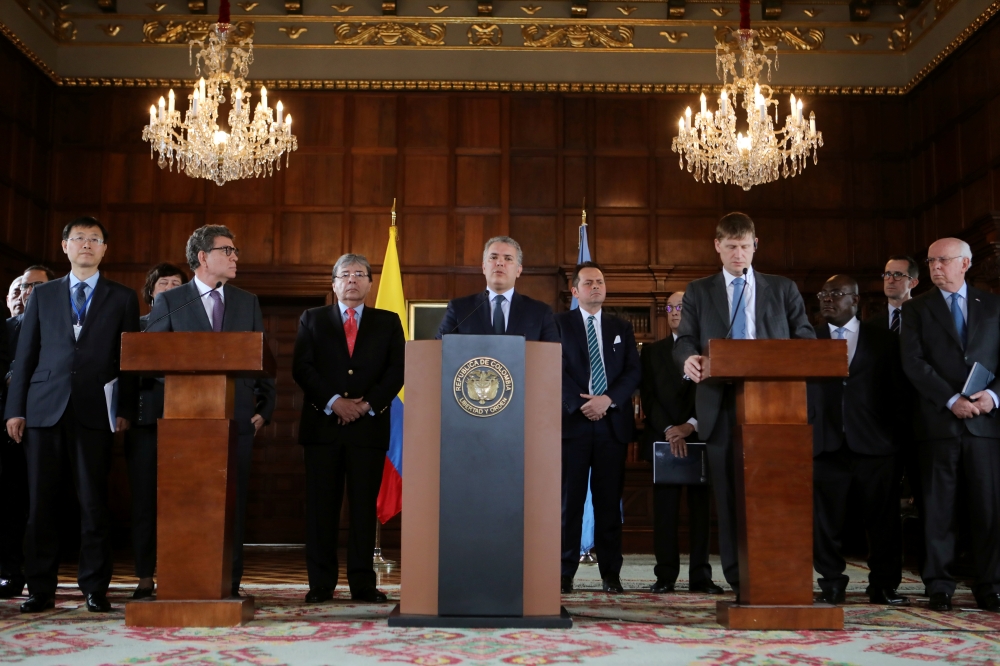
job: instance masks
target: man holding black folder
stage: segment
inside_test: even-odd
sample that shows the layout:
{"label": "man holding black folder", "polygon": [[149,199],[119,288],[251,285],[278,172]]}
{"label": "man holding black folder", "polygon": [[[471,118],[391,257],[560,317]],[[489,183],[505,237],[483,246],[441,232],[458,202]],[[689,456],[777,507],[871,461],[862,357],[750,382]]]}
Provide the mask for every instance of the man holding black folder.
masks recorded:
{"label": "man holding black folder", "polygon": [[975,572],[974,594],[980,609],[1000,612],[1000,419],[995,418],[1000,380],[995,379],[970,388],[965,385],[976,362],[995,375],[1000,361],[1000,297],[968,285],[964,279],[973,259],[970,246],[958,238],[943,238],[930,245],[927,261],[932,282],[937,287],[905,303],[902,315],[902,367],[919,394],[915,426],[921,460],[925,498],[927,557],[923,573],[933,610],[950,610],[956,583],[951,573],[955,558],[957,531],[955,508],[961,486],[966,496],[971,526]]}

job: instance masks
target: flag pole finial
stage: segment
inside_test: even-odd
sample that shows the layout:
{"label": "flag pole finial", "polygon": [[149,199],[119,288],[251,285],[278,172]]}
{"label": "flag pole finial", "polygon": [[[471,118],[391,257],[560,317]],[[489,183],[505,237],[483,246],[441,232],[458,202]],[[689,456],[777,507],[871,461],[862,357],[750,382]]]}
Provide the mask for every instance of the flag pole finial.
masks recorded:
{"label": "flag pole finial", "polygon": [[582,202],[581,209],[582,225],[586,226],[587,224],[586,202],[586,198],[584,197]]}
{"label": "flag pole finial", "polygon": [[396,226],[396,199],[394,196],[391,212],[391,226]]}

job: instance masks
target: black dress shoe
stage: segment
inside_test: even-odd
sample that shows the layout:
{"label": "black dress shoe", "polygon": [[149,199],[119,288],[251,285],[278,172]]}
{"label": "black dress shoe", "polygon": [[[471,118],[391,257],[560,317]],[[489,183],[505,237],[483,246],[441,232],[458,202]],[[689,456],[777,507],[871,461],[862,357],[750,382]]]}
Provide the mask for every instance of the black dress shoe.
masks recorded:
{"label": "black dress shoe", "polygon": [[658,594],[669,593],[675,591],[675,583],[664,581],[658,579],[650,588],[650,592]]}
{"label": "black dress shoe", "polygon": [[561,576],[561,593],[565,594],[569,594],[573,592],[573,582],[574,578],[570,576]]}
{"label": "black dress shoe", "polygon": [[0,583],[0,599],[8,599],[22,595],[25,585],[23,581],[19,582],[10,580],[5,580]]}
{"label": "black dress shoe", "polygon": [[106,593],[100,592],[96,592],[85,595],[87,610],[91,612],[99,612],[103,613],[110,612],[112,609],[111,605],[106,596]]}
{"label": "black dress shoe", "polygon": [[149,598],[154,595],[154,587],[143,588],[145,587],[137,587],[131,596],[132,600],[139,600]]}
{"label": "black dress shoe", "polygon": [[824,589],[821,593],[818,599],[819,602],[834,605],[840,604],[844,603],[846,596],[846,591],[842,589]]}
{"label": "black dress shoe", "polygon": [[231,598],[243,598],[240,592],[240,586],[237,582],[231,586]]}
{"label": "black dress shoe", "polygon": [[328,588],[310,588],[310,589],[305,598],[305,603],[320,603],[332,600],[333,596],[333,591]]}
{"label": "black dress shoe", "polygon": [[31,594],[26,601],[21,604],[20,609],[20,613],[35,613],[54,608],[54,597],[41,594]]}
{"label": "black dress shoe", "polygon": [[720,595],[725,593],[724,589],[713,582],[710,581],[689,586],[689,591],[693,593],[698,593],[714,595]]}
{"label": "black dress shoe", "polygon": [[871,604],[895,606],[909,606],[910,602],[909,598],[899,595],[894,588],[869,588],[868,593]]}
{"label": "black dress shoe", "polygon": [[602,578],[602,588],[604,592],[616,594],[620,594],[624,593],[624,589],[621,583],[619,576],[616,575]]}
{"label": "black dress shoe", "polygon": [[977,597],[977,604],[980,609],[993,612],[1000,612],[1000,594],[993,593],[981,597]]}
{"label": "black dress shoe", "polygon": [[368,602],[369,603],[385,603],[388,599],[387,595],[374,587],[372,587],[355,592],[352,590],[351,595],[352,600]]}
{"label": "black dress shoe", "polygon": [[938,611],[948,611],[952,610],[952,600],[951,595],[941,592],[930,594],[929,606],[931,610]]}

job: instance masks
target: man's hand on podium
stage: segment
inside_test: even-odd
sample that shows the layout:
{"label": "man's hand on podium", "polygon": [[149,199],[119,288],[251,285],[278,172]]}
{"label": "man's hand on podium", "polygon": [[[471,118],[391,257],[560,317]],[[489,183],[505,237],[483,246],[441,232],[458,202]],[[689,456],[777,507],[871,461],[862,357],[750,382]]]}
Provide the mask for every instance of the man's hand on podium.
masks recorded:
{"label": "man's hand on podium", "polygon": [[588,394],[580,394],[580,396],[588,400],[581,408],[582,413],[589,419],[593,421],[597,421],[604,417],[612,402],[610,397],[606,395],[600,395],[596,396]]}
{"label": "man's hand on podium", "polygon": [[685,360],[684,365],[684,374],[689,378],[696,383],[700,382],[702,378],[702,366],[703,356],[696,355],[692,355]]}

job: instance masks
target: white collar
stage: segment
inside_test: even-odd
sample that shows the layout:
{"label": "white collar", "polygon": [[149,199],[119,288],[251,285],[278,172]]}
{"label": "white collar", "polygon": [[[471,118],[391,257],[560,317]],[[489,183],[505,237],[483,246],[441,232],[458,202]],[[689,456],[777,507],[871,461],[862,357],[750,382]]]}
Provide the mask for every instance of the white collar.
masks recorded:
{"label": "white collar", "polygon": [[595,316],[597,325],[600,325],[602,320],[601,316],[602,314],[602,309],[599,309],[596,313],[592,315],[586,311],[581,307],[577,307],[582,316],[585,326],[587,321],[590,316]]}
{"label": "white collar", "polygon": [[[338,304],[340,311],[342,319],[345,319],[348,306],[342,302],[338,301]],[[360,318],[361,315],[364,308],[364,304],[363,303],[353,308],[355,312],[356,317]]]}
{"label": "white collar", "polygon": [[69,284],[71,288],[75,287],[77,283],[83,282],[89,286],[92,289],[96,288],[96,284],[100,276],[100,272],[98,271],[86,280],[81,280],[71,272],[69,274]]}
{"label": "white collar", "polygon": [[509,304],[512,300],[514,289],[513,287],[505,292],[496,292],[487,286],[487,290],[489,294],[489,300],[492,302],[499,295],[503,295]]}
{"label": "white collar", "polygon": [[[736,278],[744,276],[734,276],[729,273],[724,267],[722,273],[724,277],[727,289]],[[749,267],[748,271],[745,277],[748,284],[754,282],[754,271],[752,267]]]}
{"label": "white collar", "polygon": [[950,292],[943,289],[939,289],[946,300],[950,302],[950,298],[953,293],[957,293],[963,300],[967,300],[967,283],[963,281],[962,285],[957,292]]}
{"label": "white collar", "polygon": [[[207,293],[213,290],[213,287],[209,286],[203,283],[196,275],[193,280],[199,292],[199,296],[203,296]],[[223,295],[223,288],[219,288],[218,291],[221,298]]]}
{"label": "white collar", "polygon": [[[856,317],[852,317],[842,328],[853,333],[858,332],[860,325],[860,320]],[[831,335],[835,332],[837,328],[841,328],[834,324],[827,322],[830,329]]]}

